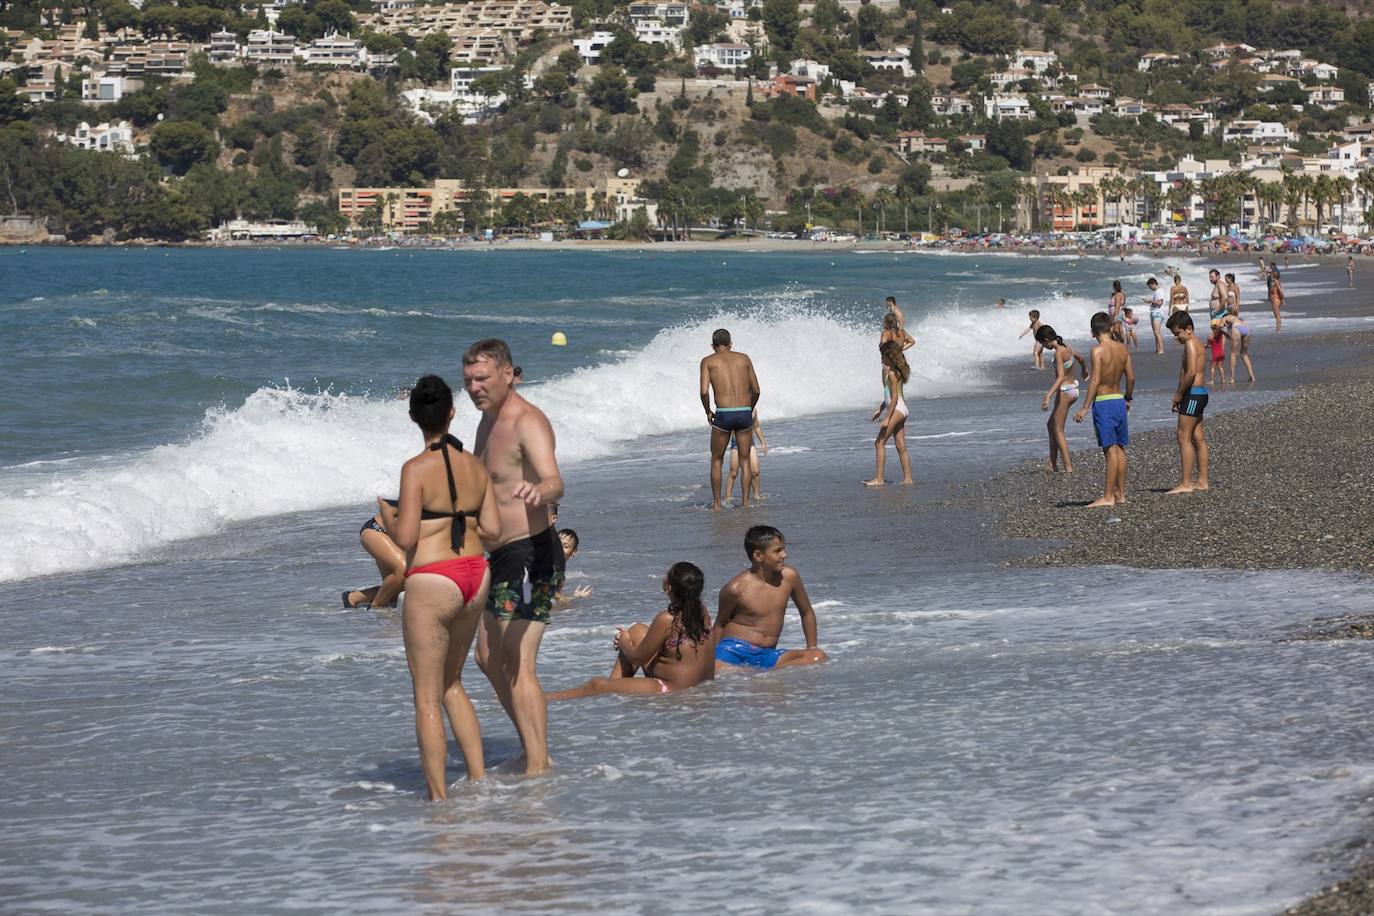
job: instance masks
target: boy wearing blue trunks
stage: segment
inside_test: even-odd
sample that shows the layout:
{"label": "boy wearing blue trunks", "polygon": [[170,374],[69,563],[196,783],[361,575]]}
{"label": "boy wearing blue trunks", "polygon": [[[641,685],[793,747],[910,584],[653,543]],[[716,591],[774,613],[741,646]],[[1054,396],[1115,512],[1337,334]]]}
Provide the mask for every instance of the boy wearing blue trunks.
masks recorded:
{"label": "boy wearing blue trunks", "polygon": [[[787,565],[784,539],[780,531],[769,526],[752,526],[745,535],[745,549],[752,566],[730,580],[720,591],[718,612],[713,630],[717,673],[733,667],[765,669],[803,665],[826,661],[828,655],[817,647],[817,632],[814,611],[799,574]],[[807,649],[779,650],[777,646],[789,600],[797,605]]]}
{"label": "boy wearing blue trunks", "polygon": [[[1187,313],[1176,313],[1167,321],[1167,327],[1184,349],[1178,384],[1170,407],[1178,414],[1177,436],[1180,450],[1181,472],[1180,483],[1167,493],[1172,494],[1186,493],[1208,489],[1209,449],[1205,439],[1203,417],[1208,401],[1208,389],[1204,386],[1203,373],[1207,362],[1205,348],[1194,332],[1193,322]],[[1192,478],[1195,460],[1197,469],[1196,481]]]}
{"label": "boy wearing blue trunks", "polygon": [[[1125,486],[1127,470],[1126,448],[1129,443],[1127,416],[1134,389],[1134,372],[1130,354],[1126,347],[1112,336],[1113,320],[1106,312],[1098,312],[1091,318],[1090,329],[1098,342],[1092,351],[1092,370],[1085,404],[1074,414],[1074,422],[1081,422],[1091,408],[1098,443],[1105,453],[1105,480],[1103,496],[1087,506],[1093,508],[1125,504]],[[1121,388],[1123,374],[1125,378],[1124,393]]]}
{"label": "boy wearing blue trunks", "polygon": [[[712,336],[712,354],[700,362],[700,397],[711,431],[711,464],[710,475],[713,511],[721,508],[720,495],[724,452],[733,435],[738,449],[743,490],[740,506],[748,507],[750,499],[753,414],[760,396],[759,383],[751,361],[747,354],[733,352],[730,333],[725,329],[717,329]],[[715,403],[715,411],[710,407],[713,394]]]}

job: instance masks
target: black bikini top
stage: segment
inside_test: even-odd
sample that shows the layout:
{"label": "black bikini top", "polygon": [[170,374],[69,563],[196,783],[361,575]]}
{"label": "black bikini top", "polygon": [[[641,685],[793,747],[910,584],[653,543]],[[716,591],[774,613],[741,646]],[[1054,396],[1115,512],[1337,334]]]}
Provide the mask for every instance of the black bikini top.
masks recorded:
{"label": "black bikini top", "polygon": [[[448,518],[453,520],[451,528],[451,547],[455,553],[461,553],[465,538],[468,513],[434,511],[422,507],[420,516],[421,520],[434,520]],[[451,463],[446,446],[450,445],[460,453],[464,450],[462,442],[450,434],[446,434],[442,439],[427,448],[432,451],[439,451],[444,461],[451,502],[456,506],[458,495],[452,472]],[[384,500],[392,506],[398,506],[398,500]]]}

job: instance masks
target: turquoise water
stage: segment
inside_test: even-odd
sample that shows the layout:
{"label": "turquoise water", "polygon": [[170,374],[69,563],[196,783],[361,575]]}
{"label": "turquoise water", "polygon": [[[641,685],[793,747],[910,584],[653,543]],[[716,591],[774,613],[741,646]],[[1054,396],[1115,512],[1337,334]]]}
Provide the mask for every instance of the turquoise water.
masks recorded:
{"label": "turquoise water", "polygon": [[[1322,884],[1365,819],[1358,803],[1374,785],[1362,705],[1368,670],[1368,646],[1280,643],[1306,619],[1370,606],[1369,580],[1327,575],[1004,569],[998,562],[1015,551],[950,501],[957,485],[1044,450],[1038,387],[1021,332],[1031,306],[1077,341],[1115,278],[1139,290],[1159,262],[847,252],[735,253],[0,249],[0,321],[15,345],[0,408],[0,570],[6,663],[0,671],[0,884],[17,911],[278,912],[508,911],[1271,912]],[[816,670],[737,678],[661,701],[593,700],[551,711],[554,777],[530,782],[508,774],[517,740],[474,666],[467,671],[496,777],[477,787],[458,783],[448,805],[424,805],[396,613],[340,610],[338,590],[368,584],[376,571],[357,547],[357,528],[420,442],[394,392],[428,370],[456,379],[461,349],[489,334],[507,338],[530,380],[524,392],[553,418],[568,489],[561,520],[584,538],[570,576],[596,591],[561,614],[546,638],[540,674],[551,689],[605,672],[613,628],[654,613],[662,570],[679,558],[700,564],[710,593],[743,565],[742,532],[760,520],[781,527],[814,601],[832,663]],[[773,450],[764,460],[765,504],[749,512],[708,513],[697,363],[720,325],[755,359],[764,393],[759,409]],[[880,395],[872,351],[883,295],[897,294],[913,332],[910,439],[918,486],[872,493],[857,484],[872,471],[871,428],[863,421]],[[1145,428],[1169,425],[1166,368],[1145,380],[1131,422]],[[1337,317],[1294,268],[1294,338]],[[1218,398],[1223,409],[1276,395],[1277,382]],[[1288,356],[1260,322],[1256,346],[1273,367]],[[454,432],[468,440],[477,419],[464,400]],[[1198,292],[1207,264],[1187,263],[1184,276]],[[1086,448],[1090,430],[1070,428],[1071,443]]]}

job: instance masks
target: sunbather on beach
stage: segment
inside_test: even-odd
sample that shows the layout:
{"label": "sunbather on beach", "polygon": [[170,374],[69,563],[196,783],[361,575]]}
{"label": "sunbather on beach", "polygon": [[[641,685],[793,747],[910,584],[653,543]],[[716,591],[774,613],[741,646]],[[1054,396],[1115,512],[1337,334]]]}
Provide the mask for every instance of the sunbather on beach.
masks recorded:
{"label": "sunbather on beach", "polygon": [[[720,591],[718,612],[713,634],[718,673],[732,667],[766,669],[810,664],[827,660],[827,654],[817,647],[817,631],[814,611],[799,574],[787,564],[784,539],[781,532],[769,526],[760,525],[749,528],[745,538],[745,549],[751,565],[728,582]],[[807,649],[779,650],[777,644],[783,627],[785,612],[789,599],[798,609]]]}
{"label": "sunbather on beach", "polygon": [[[704,583],[702,571],[690,562],[677,562],[669,569],[663,580],[663,591],[668,597],[668,608],[660,612],[649,625],[638,623],[618,631],[613,642],[617,657],[609,676],[594,678],[580,687],[548,694],[550,700],[571,699],[609,693],[628,695],[656,695],[689,688],[715,677],[711,619],[701,599]],[[645,677],[635,677],[641,669]]]}

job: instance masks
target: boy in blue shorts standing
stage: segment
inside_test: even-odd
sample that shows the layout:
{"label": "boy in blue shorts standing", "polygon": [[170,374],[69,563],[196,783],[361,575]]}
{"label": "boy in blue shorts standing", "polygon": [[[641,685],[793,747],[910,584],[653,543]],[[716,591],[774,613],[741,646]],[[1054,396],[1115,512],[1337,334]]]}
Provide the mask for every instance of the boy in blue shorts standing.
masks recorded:
{"label": "boy in blue shorts standing", "polygon": [[[786,556],[783,535],[776,528],[760,525],[751,527],[746,534],[745,547],[751,566],[730,580],[720,591],[718,612],[713,630],[718,673],[732,666],[765,669],[811,664],[827,660],[828,655],[817,647],[817,632],[814,611],[799,574],[791,567],[785,565]],[[779,650],[777,646],[789,600],[795,603],[799,613],[807,649]]]}
{"label": "boy in blue shorts standing", "polygon": [[[1091,508],[1125,504],[1125,486],[1127,471],[1126,447],[1129,443],[1127,417],[1134,387],[1134,373],[1130,354],[1126,347],[1112,337],[1113,321],[1106,312],[1098,312],[1091,318],[1090,329],[1098,342],[1092,351],[1092,370],[1085,404],[1074,414],[1074,422],[1081,422],[1091,408],[1098,443],[1105,453],[1105,480],[1103,496],[1087,506]],[[1120,384],[1123,374],[1125,378],[1124,392]]]}

